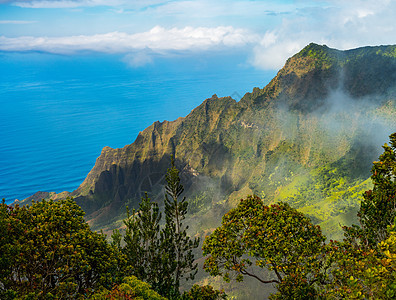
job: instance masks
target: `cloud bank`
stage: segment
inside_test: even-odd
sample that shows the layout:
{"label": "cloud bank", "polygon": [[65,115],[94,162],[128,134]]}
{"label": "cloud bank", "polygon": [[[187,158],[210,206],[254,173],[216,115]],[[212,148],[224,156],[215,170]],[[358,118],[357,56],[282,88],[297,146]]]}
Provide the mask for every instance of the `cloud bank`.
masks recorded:
{"label": "cloud bank", "polygon": [[34,21],[20,20],[0,20],[0,24],[22,24],[22,25],[35,23],[38,21]]}
{"label": "cloud bank", "polygon": [[17,1],[8,1],[4,1],[5,2],[9,2],[13,3],[13,5],[24,8],[73,8],[84,7],[107,6],[114,6],[119,5],[125,2],[121,0],[41,0],[23,1],[25,0]]}
{"label": "cloud bank", "polygon": [[130,8],[134,8],[145,7],[154,5],[166,3],[169,1],[161,0],[0,0],[0,3],[11,3],[12,5],[24,8],[47,8],[51,9],[58,8],[71,8],[94,7],[102,6],[111,7],[115,7],[124,6]]}
{"label": "cloud bank", "polygon": [[207,50],[222,47],[239,47],[244,46],[254,41],[255,36],[242,29],[236,29],[232,27],[217,27],[213,28],[205,27],[193,28],[191,27],[166,29],[157,25],[149,31],[141,33],[131,34],[120,32],[113,32],[105,34],[71,36],[65,37],[35,37],[29,36],[10,38],[4,36],[0,36],[0,51],[38,51],[61,54],[71,54],[80,51],[91,51],[107,53],[125,53],[132,51],[148,48],[156,52],[167,51],[190,51]]}
{"label": "cloud bank", "polygon": [[395,44],[396,24],[394,21],[396,9],[396,1],[387,0],[369,1],[349,0],[351,1],[333,0],[323,7],[314,7],[306,8],[302,10],[298,9],[293,15],[283,19],[282,23],[274,29],[267,31],[262,37],[260,41],[255,45],[251,59],[251,63],[257,67],[265,69],[278,69],[282,67],[288,57],[290,57],[311,42],[328,45],[330,47],[344,50],[368,45]]}
{"label": "cloud bank", "polygon": [[[130,54],[126,60],[137,66],[152,63],[152,52],[164,54],[171,51],[206,51],[243,48],[250,64],[257,68],[277,70],[281,68],[287,59],[308,44],[313,42],[344,50],[369,45],[395,44],[396,25],[394,21],[396,9],[396,1],[386,0],[322,0],[276,1],[210,0],[185,1],[143,0],[0,0],[0,3],[7,3],[33,12],[42,10],[34,8],[49,8],[47,13],[52,12],[51,8],[63,8],[64,18],[70,17],[72,21],[80,21],[82,25],[64,34],[48,30],[55,21],[40,20],[36,27],[38,31],[29,36],[6,37],[0,36],[0,51],[40,51],[52,53],[71,54],[81,51],[89,51]],[[90,19],[98,11],[88,13],[89,9],[73,13],[66,8],[100,7],[98,14],[103,14],[103,18]],[[28,24],[16,21],[2,20],[0,24]],[[111,29],[103,28],[104,20],[111,24]],[[136,33],[137,28],[153,28],[150,30]],[[85,35],[79,35],[80,28],[85,28]],[[24,26],[18,26],[20,35]],[[96,34],[97,31],[106,32],[107,30],[112,32]],[[63,23],[55,23],[62,29]]]}

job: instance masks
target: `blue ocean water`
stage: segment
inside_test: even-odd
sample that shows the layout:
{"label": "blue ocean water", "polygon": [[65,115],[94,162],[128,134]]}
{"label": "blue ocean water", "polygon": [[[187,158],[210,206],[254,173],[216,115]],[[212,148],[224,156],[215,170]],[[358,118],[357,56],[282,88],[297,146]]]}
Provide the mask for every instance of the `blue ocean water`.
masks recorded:
{"label": "blue ocean water", "polygon": [[232,95],[237,99],[255,86],[264,87],[275,74],[254,69],[246,65],[237,63],[247,59],[234,54],[215,54],[209,57],[177,56],[170,58],[156,58],[154,63],[141,68],[130,68],[119,55],[106,55],[57,56],[39,53],[9,54],[2,53],[0,58],[0,199],[5,198],[7,203],[17,199],[23,199],[38,191],[71,191],[77,188],[91,169],[104,146],[119,148],[131,143],[135,140],[137,134],[155,121],[172,120],[186,115],[205,99],[216,93],[219,97]]}

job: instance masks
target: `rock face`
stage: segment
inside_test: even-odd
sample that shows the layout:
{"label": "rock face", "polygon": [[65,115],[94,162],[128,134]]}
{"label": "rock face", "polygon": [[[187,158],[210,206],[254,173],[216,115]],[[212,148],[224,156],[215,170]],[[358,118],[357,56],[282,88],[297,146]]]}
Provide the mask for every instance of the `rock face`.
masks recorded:
{"label": "rock face", "polygon": [[[314,44],[310,44],[288,60],[272,81],[263,89],[255,88],[238,102],[229,97],[219,98],[215,95],[205,101],[188,115],[171,122],[156,122],[141,132],[133,143],[121,149],[104,148],[95,165],[79,188],[71,194],[87,213],[87,217],[95,228],[107,225],[114,221],[127,204],[136,207],[145,191],[154,199],[160,199],[163,195],[164,175],[170,164],[170,157],[175,156],[187,194],[199,211],[213,211],[220,206],[226,209],[234,205],[235,199],[254,193],[269,201],[283,200],[303,209],[312,208],[307,211],[318,223],[329,222],[333,217],[346,214],[357,207],[357,202],[351,189],[358,187],[368,178],[372,162],[378,155],[388,135],[395,131],[396,46],[367,47],[345,51],[341,51]],[[328,215],[312,212],[321,200],[332,197],[332,190],[339,191],[337,198],[331,200],[344,204]],[[334,183],[331,174],[343,179]],[[326,183],[336,184],[326,192]],[[300,201],[304,193],[308,200]]]}

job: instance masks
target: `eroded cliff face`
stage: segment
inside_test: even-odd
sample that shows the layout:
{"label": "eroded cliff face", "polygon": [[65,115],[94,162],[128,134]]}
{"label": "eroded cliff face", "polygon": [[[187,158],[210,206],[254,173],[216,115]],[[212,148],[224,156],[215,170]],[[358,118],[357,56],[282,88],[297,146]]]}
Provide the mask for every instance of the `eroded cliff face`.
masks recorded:
{"label": "eroded cliff face", "polygon": [[[272,81],[262,89],[256,88],[237,102],[229,97],[219,98],[215,95],[205,101],[188,115],[171,122],[156,122],[141,132],[133,143],[120,149],[104,148],[95,165],[79,188],[71,194],[87,213],[87,218],[95,229],[112,223],[125,209],[125,205],[137,206],[143,193],[147,191],[150,197],[159,201],[163,196],[164,177],[172,156],[176,157],[176,165],[180,170],[186,193],[196,205],[196,215],[202,211],[221,212],[233,206],[236,199],[254,193],[269,201],[282,200],[291,202],[297,207],[313,207],[328,195],[314,191],[310,201],[302,203],[296,200],[308,187],[327,177],[317,170],[325,167],[345,180],[339,191],[346,191],[354,186],[358,186],[369,177],[370,164],[379,154],[381,144],[395,129],[396,46],[367,47],[346,51],[341,51],[314,44],[310,44],[300,52],[288,60]],[[348,194],[335,201],[344,202],[344,212],[357,208],[358,201],[344,201]],[[331,217],[313,213],[318,223],[330,221]],[[355,172],[345,172],[349,165]]]}

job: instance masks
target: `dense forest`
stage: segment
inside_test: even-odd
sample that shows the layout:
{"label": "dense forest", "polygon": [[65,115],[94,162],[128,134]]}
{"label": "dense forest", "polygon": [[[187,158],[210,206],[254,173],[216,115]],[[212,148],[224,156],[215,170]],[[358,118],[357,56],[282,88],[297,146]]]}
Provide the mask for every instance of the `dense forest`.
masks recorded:
{"label": "dense forest", "polygon": [[[190,237],[184,222],[188,209],[188,202],[183,195],[184,188],[180,180],[179,172],[173,161],[165,176],[164,213],[160,212],[159,206],[146,195],[141,201],[137,210],[128,211],[124,221],[125,233],[115,230],[108,241],[103,233],[93,232],[84,219],[84,212],[73,199],[33,201],[31,205],[9,207],[3,202],[0,206],[0,299],[226,299],[227,295],[209,285],[195,285],[186,290],[183,286],[184,280],[193,279],[198,269],[194,253],[199,244],[199,238]],[[371,172],[373,188],[363,193],[357,217],[359,224],[342,227],[344,237],[342,241],[327,240],[319,225],[315,225],[311,219],[286,203],[280,202],[268,205],[257,196],[249,196],[239,201],[237,205],[224,215],[220,226],[206,236],[202,249],[205,256],[204,268],[211,276],[221,276],[227,282],[232,280],[241,281],[248,277],[254,278],[258,285],[275,285],[276,291],[269,298],[276,299],[395,299],[396,292],[396,132],[390,136],[390,143],[383,146],[383,152],[373,164]]]}

